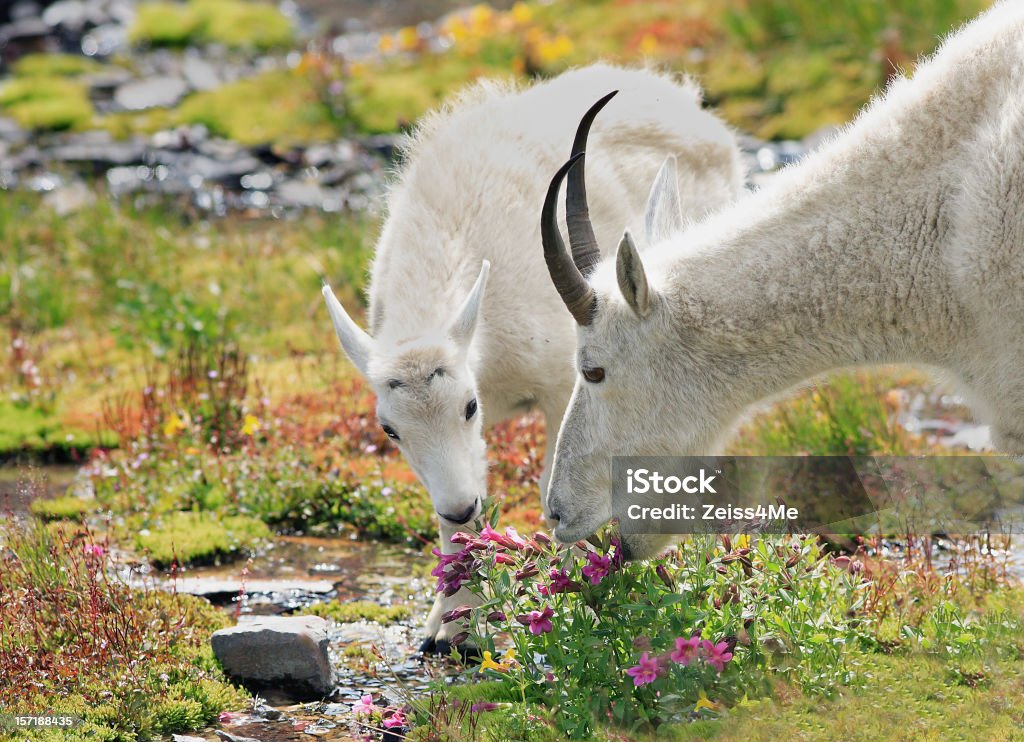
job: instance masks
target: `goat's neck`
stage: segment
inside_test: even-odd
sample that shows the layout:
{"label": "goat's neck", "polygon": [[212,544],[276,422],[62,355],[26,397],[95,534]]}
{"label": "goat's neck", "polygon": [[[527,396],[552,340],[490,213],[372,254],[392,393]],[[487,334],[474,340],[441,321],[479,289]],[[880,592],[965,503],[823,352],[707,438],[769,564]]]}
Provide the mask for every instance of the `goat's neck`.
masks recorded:
{"label": "goat's neck", "polygon": [[[749,398],[735,401],[747,405],[832,369],[865,364],[912,362],[948,366],[964,329],[962,309],[953,304],[941,250],[948,238],[948,184],[944,184],[942,163],[881,161],[871,165],[866,152],[847,149],[815,163],[798,178],[788,172],[776,189],[751,196],[746,206],[750,211],[701,251],[678,264],[675,274],[676,293],[721,342],[722,360],[737,369]],[[891,185],[901,167],[912,173],[894,194]]]}

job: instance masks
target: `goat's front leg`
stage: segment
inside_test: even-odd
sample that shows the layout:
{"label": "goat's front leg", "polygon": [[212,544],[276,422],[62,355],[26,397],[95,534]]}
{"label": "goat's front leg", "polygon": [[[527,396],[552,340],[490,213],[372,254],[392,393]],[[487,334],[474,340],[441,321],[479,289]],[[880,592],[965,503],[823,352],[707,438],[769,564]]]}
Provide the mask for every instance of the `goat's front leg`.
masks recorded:
{"label": "goat's front leg", "polygon": [[[466,620],[461,620],[442,623],[442,615],[460,606],[477,606],[480,602],[479,597],[464,587],[450,597],[438,594],[426,622],[426,636],[420,647],[420,652],[447,655],[451,647],[450,641],[456,634],[467,629],[468,624]],[[462,544],[452,544],[450,538],[459,528],[440,522],[441,553],[446,554],[456,553],[462,549]],[[460,647],[460,653],[469,654],[465,647]]]}

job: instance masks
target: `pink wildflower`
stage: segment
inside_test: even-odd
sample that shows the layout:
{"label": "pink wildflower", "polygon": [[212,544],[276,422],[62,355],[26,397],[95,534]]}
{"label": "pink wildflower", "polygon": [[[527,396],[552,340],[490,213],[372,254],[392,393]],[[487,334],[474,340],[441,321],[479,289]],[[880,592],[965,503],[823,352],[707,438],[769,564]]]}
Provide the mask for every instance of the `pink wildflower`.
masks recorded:
{"label": "pink wildflower", "polygon": [[638,687],[654,682],[657,678],[659,669],[657,658],[651,658],[646,650],[641,656],[638,665],[627,669],[627,674],[633,678],[634,685]]}
{"label": "pink wildflower", "polygon": [[696,634],[689,639],[685,639],[681,637],[675,639],[675,650],[671,652],[669,656],[672,661],[678,664],[685,666],[698,657],[698,652],[701,640]]}
{"label": "pink wildflower", "polygon": [[550,619],[553,615],[553,611],[549,606],[545,606],[542,611],[534,610],[524,615],[517,616],[516,620],[524,626],[528,626],[531,634],[538,635],[552,631],[553,627]]}
{"label": "pink wildflower", "polygon": [[383,719],[383,727],[390,729],[407,726],[407,721],[401,710],[396,710],[391,714]]}
{"label": "pink wildflower", "polygon": [[714,667],[720,674],[724,669],[725,664],[733,658],[733,654],[729,650],[729,645],[723,641],[715,644],[705,639],[701,644],[701,648],[706,662]]}
{"label": "pink wildflower", "polygon": [[597,585],[609,574],[611,567],[611,558],[607,556],[599,556],[594,552],[587,552],[587,557],[589,564],[582,569],[583,575],[589,578],[592,585]]}
{"label": "pink wildflower", "polygon": [[373,695],[367,694],[361,697],[359,701],[354,704],[351,709],[352,713],[358,716],[367,715],[371,715],[377,710],[373,703],[372,696]]}
{"label": "pink wildflower", "polygon": [[566,592],[578,592],[581,588],[580,584],[570,578],[564,569],[560,570],[551,569],[549,575],[551,583],[547,590],[548,594],[554,594]]}

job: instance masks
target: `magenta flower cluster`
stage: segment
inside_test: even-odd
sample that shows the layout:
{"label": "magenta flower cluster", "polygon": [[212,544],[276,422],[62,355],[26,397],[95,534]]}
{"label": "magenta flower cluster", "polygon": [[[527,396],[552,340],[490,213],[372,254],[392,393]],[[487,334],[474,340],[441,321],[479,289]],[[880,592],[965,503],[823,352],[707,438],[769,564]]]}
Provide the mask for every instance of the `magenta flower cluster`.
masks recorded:
{"label": "magenta flower cluster", "polygon": [[633,678],[634,685],[639,687],[654,682],[666,668],[669,662],[685,667],[696,661],[702,661],[715,668],[718,673],[723,672],[725,665],[734,657],[727,642],[714,643],[708,640],[702,640],[697,634],[688,639],[680,637],[675,639],[675,649],[662,657],[651,657],[649,652],[644,651],[637,665],[626,670],[627,675]]}
{"label": "magenta flower cluster", "polygon": [[[449,597],[457,593],[473,574],[477,573],[482,565],[480,559],[487,557],[495,564],[514,564],[515,560],[509,552],[517,552],[532,548],[538,552],[540,548],[537,539],[543,534],[536,534],[532,542],[523,538],[511,527],[505,529],[504,534],[494,530],[490,525],[486,525],[477,537],[460,531],[451,536],[452,544],[461,544],[463,549],[451,554],[445,554],[435,547],[432,552],[438,559],[438,563],[430,574],[438,578],[437,591]],[[517,575],[517,579],[525,579],[526,575]]]}

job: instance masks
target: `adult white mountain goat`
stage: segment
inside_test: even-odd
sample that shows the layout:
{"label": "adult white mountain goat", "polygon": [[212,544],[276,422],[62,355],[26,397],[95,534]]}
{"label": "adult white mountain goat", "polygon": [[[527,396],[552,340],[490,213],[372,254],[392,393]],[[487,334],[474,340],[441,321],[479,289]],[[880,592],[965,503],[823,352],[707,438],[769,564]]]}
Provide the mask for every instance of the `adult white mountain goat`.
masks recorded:
{"label": "adult white mountain goat", "polygon": [[[1000,3],[954,35],[908,79],[897,81],[830,144],[782,174],[773,185],[688,228],[670,207],[658,210],[659,230],[676,233],[639,255],[627,231],[614,258],[594,265],[589,257],[574,261],[566,253],[553,212],[559,186],[572,163],[565,164],[550,186],[542,218],[544,249],[554,282],[576,321],[578,378],[559,436],[545,505],[558,539],[568,543],[591,534],[617,511],[611,487],[611,457],[618,455],[700,455],[716,453],[723,438],[749,406],[830,370],[862,364],[918,362],[950,371],[964,384],[981,415],[992,422],[996,444],[1007,452],[1024,455],[1024,2]],[[622,537],[626,557],[645,558],[665,544],[662,537]],[[660,180],[652,204],[676,199],[671,180]],[[586,157],[590,171],[600,162],[597,151]]]}
{"label": "adult white mountain goat", "polygon": [[[549,174],[564,160],[574,136],[571,125],[599,94],[616,87],[622,92],[590,137],[598,163],[590,173],[591,200],[601,213],[593,222],[597,236],[608,245],[625,221],[643,213],[648,185],[666,154],[673,153],[682,165],[676,185],[686,197],[687,211],[693,218],[733,200],[743,185],[738,150],[732,133],[715,117],[701,110],[698,89],[651,72],[596,65],[521,90],[492,83],[478,84],[449,107],[426,117],[405,151],[406,162],[388,197],[388,215],[376,249],[369,291],[369,335],[352,321],[326,285],[323,292],[343,350],[376,391],[378,420],[426,487],[439,516],[442,550],[451,551],[450,535],[478,515],[486,489],[486,461],[482,427],[538,407],[553,430],[562,416],[575,378],[572,366],[573,328],[549,282],[541,256],[536,204],[543,198]],[[428,618],[425,650],[447,651],[448,635],[458,628],[441,624],[441,614],[473,597],[466,592],[438,600]],[[578,214],[570,217],[575,233],[590,220]]]}

